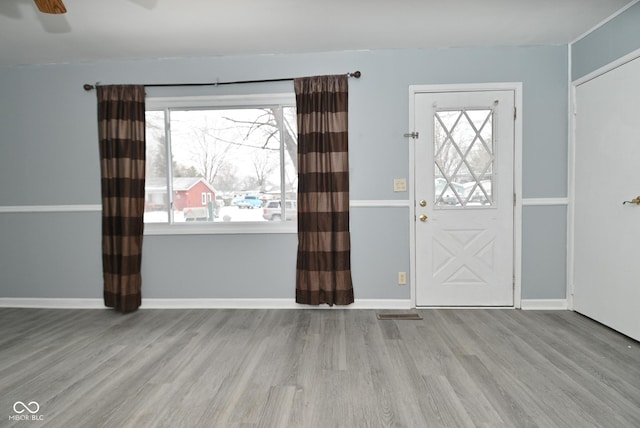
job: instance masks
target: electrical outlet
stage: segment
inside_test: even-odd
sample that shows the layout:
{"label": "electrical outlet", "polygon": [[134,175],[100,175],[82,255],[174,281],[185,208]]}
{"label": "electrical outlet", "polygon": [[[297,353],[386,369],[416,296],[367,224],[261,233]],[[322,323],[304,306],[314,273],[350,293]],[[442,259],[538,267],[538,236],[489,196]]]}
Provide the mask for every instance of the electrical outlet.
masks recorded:
{"label": "electrical outlet", "polygon": [[398,284],[401,285],[406,285],[407,283],[407,281],[406,272],[398,272]]}

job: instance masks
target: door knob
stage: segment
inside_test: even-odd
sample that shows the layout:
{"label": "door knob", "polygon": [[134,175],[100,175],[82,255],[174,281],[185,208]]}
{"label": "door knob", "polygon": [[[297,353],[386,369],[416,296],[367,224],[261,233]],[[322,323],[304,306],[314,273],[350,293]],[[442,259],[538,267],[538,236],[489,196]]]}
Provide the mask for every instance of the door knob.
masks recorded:
{"label": "door knob", "polygon": [[426,222],[428,218],[426,214],[425,216],[424,214],[419,217],[419,218],[422,222]]}
{"label": "door knob", "polygon": [[420,200],[419,204],[421,207],[425,207],[427,205],[427,201],[423,199],[424,200]]}

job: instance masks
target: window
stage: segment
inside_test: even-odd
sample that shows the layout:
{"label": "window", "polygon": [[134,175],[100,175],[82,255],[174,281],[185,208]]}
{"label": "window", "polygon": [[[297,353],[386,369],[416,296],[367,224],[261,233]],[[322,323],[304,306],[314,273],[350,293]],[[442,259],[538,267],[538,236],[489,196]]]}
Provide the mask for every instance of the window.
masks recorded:
{"label": "window", "polygon": [[[232,224],[236,226],[233,230],[246,231],[279,223],[295,219],[295,214],[278,201],[297,200],[297,137],[295,99],[292,95],[280,95],[161,98],[147,100],[146,125],[147,153],[144,220],[147,225],[168,225],[172,230],[197,224],[214,233]],[[275,215],[267,206],[270,201],[277,201],[280,215]]]}
{"label": "window", "polygon": [[435,174],[434,179],[436,207],[494,207],[492,192],[494,154],[493,127],[493,109],[455,109],[453,110],[436,110],[434,117],[434,148]]}

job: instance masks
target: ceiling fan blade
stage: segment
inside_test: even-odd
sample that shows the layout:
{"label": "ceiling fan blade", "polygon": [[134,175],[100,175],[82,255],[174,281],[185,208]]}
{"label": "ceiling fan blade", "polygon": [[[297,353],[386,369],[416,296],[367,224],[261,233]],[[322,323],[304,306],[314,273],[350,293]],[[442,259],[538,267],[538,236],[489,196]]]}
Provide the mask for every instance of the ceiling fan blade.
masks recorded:
{"label": "ceiling fan blade", "polygon": [[53,14],[65,14],[67,11],[62,1],[63,0],[34,0],[37,7],[42,13]]}

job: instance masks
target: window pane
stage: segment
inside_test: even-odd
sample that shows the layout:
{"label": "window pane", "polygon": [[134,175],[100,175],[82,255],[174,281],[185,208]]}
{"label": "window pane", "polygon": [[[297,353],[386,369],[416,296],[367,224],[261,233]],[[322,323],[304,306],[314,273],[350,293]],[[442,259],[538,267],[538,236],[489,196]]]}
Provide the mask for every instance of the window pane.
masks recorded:
{"label": "window pane", "polygon": [[[280,200],[282,195],[281,142],[282,116],[279,108],[253,108],[247,109],[203,110],[171,110],[171,136],[173,180],[173,222],[202,221],[266,221],[264,207],[267,200]],[[203,205],[201,196],[202,192],[211,192],[211,201]]]}
{"label": "window pane", "polygon": [[492,172],[494,159],[493,155],[492,124],[493,112],[489,109],[461,109],[459,110],[441,110],[436,112],[434,116],[434,148],[435,174],[434,178],[436,206],[456,206],[460,207],[473,206],[492,206],[493,202],[491,192],[493,179]]}
{"label": "window pane", "polygon": [[297,161],[297,121],[296,114],[297,112],[295,107],[283,107],[283,140],[285,145],[284,156],[284,186],[286,202],[284,217],[287,220],[297,220],[297,196],[298,184]]}
{"label": "window pane", "polygon": [[146,149],[145,208],[144,219],[145,223],[168,223],[169,204],[167,188],[167,142],[165,136],[164,111],[146,111]]}

